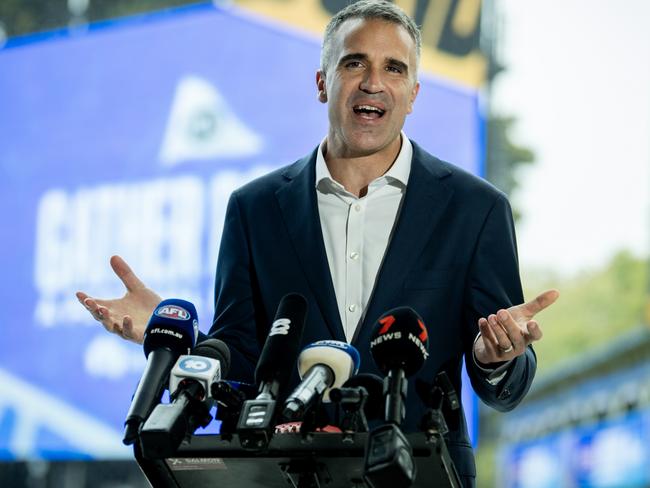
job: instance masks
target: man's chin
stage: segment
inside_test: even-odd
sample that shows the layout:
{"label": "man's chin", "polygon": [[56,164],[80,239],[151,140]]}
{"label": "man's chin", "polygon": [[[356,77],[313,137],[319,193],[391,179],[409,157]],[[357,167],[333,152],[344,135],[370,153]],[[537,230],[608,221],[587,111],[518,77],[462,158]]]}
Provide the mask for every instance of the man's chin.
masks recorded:
{"label": "man's chin", "polygon": [[374,133],[361,132],[361,133],[352,134],[350,137],[346,138],[345,147],[341,148],[343,153],[350,157],[365,157],[373,155],[389,149],[392,144],[399,140],[400,134],[399,132],[395,135],[378,134]]}

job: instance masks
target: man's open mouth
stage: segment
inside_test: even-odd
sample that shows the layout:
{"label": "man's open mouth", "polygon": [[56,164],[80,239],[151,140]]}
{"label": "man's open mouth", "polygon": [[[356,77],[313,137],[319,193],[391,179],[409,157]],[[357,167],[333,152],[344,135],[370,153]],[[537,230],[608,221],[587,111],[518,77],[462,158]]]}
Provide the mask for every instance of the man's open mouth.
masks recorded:
{"label": "man's open mouth", "polygon": [[357,105],[352,108],[355,114],[363,116],[367,118],[379,118],[383,116],[386,111],[377,107],[369,105]]}

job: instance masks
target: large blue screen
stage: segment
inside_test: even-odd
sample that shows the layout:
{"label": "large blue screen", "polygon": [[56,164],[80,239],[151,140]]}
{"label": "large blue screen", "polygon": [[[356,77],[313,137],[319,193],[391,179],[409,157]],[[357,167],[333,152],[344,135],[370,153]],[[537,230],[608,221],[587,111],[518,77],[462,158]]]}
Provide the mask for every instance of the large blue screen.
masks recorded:
{"label": "large blue screen", "polygon": [[[74,294],[78,289],[99,297],[120,296],[123,290],[107,264],[110,255],[121,254],[145,282],[163,296],[191,299],[200,311],[201,329],[207,331],[211,321],[213,276],[226,201],[232,190],[252,178],[298,158],[314,148],[326,134],[327,108],[316,99],[315,74],[319,60],[319,40],[235,10],[204,6],[92,28],[87,32],[10,42],[0,53],[0,204],[3,214],[0,293],[5,309],[0,324],[3,339],[0,360],[0,458],[113,458],[131,455],[121,444],[121,428],[131,395],[145,364],[142,349],[106,333],[77,302]],[[423,75],[419,98],[405,132],[430,151],[475,173],[480,167],[481,135],[476,94]]]}

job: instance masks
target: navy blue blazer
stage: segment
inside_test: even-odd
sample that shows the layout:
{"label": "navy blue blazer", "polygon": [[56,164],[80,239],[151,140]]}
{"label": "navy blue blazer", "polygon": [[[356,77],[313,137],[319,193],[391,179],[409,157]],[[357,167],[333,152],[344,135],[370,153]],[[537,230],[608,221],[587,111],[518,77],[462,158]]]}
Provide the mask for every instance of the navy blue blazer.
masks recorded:
{"label": "navy blue blazer", "polygon": [[[404,431],[416,430],[425,408],[415,391],[416,381],[430,383],[441,369],[445,370],[456,388],[460,392],[462,360],[464,355],[474,390],[485,403],[500,410],[510,410],[522,399],[534,377],[536,362],[532,348],[514,361],[503,380],[496,386],[490,385],[471,358],[473,342],[478,332],[478,318],[524,301],[519,276],[514,228],[509,203],[504,195],[483,180],[432,156],[413,143],[413,160],[404,200],[362,324],[351,341],[361,354],[361,371],[379,374],[369,353],[369,338],[376,320],[383,312],[398,306],[410,306],[422,316],[429,332],[430,357],[417,375],[410,379]],[[324,339],[346,340],[338,310],[320,225],[315,186],[316,150],[307,157],[253,181],[233,193],[228,205],[216,273],[214,322],[210,333],[228,344],[233,352],[229,378],[252,382],[255,366],[280,300],[287,293],[298,292],[307,298],[309,309],[303,340],[304,344]],[[474,459],[463,417],[452,425],[447,444],[460,474],[466,476],[475,475]]]}

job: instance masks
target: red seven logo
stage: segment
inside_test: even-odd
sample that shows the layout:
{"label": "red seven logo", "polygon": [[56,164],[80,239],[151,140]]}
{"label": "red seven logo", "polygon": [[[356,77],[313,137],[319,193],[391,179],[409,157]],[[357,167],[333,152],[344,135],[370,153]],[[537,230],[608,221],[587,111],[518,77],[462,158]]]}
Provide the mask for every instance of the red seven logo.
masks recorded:
{"label": "red seven logo", "polygon": [[379,331],[379,335],[384,334],[388,331],[395,321],[395,317],[391,315],[387,316],[380,319],[379,323],[383,325]]}

